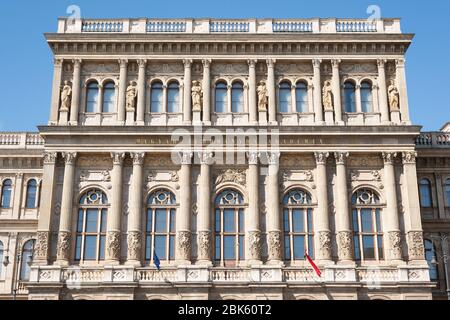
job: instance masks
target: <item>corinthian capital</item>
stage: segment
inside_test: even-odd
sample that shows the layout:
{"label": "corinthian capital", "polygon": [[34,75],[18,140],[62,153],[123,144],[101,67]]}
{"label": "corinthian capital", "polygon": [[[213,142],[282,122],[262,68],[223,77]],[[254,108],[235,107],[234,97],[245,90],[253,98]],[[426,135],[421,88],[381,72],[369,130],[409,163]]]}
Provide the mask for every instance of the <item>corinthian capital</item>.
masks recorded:
{"label": "corinthian capital", "polygon": [[341,165],[345,165],[346,163],[347,158],[349,157],[349,153],[347,152],[335,152],[335,154],[336,164]]}
{"label": "corinthian capital", "polygon": [[386,63],[387,63],[387,60],[385,59],[378,59],[377,62],[378,67],[380,68],[384,68]]}
{"label": "corinthian capital", "polygon": [[273,68],[275,66],[276,60],[274,59],[267,59],[266,61],[267,65],[269,68]]}
{"label": "corinthian capital", "polygon": [[257,165],[258,163],[258,158],[260,157],[260,153],[256,152],[249,152],[248,155],[248,161],[249,165]]}
{"label": "corinthian capital", "polygon": [[334,68],[338,68],[341,62],[341,60],[339,59],[335,59],[331,60],[331,63]]}
{"label": "corinthian capital", "polygon": [[417,152],[413,151],[411,152],[403,152],[402,155],[403,164],[415,164],[416,162],[417,154],[418,156]]}
{"label": "corinthian capital", "polygon": [[212,61],[211,59],[204,59],[203,58],[202,63],[204,67],[205,68],[209,68]]}
{"label": "corinthian capital", "polygon": [[213,161],[214,157],[214,153],[212,152],[200,152],[199,155],[200,160],[201,164],[205,164],[210,165]]}
{"label": "corinthian capital", "polygon": [[44,164],[54,164],[56,161],[57,157],[57,153],[55,152],[45,152],[43,156],[43,160]]}
{"label": "corinthian capital", "polygon": [[185,67],[186,68],[190,68],[193,62],[193,60],[191,59],[183,59],[183,63]]}
{"label": "corinthian capital", "polygon": [[400,58],[401,59],[396,59],[395,62],[396,62],[396,66],[397,68],[401,68],[405,67],[406,59]]}
{"label": "corinthian capital", "polygon": [[116,165],[122,165],[125,157],[125,153],[123,152],[113,152],[112,154],[111,152],[111,157],[113,160],[113,164]]}
{"label": "corinthian capital", "polygon": [[182,165],[190,165],[192,162],[193,152],[187,151],[182,151],[184,152],[180,152],[181,162]]}
{"label": "corinthian capital", "polygon": [[322,61],[321,59],[313,59],[312,61],[313,67],[318,68],[320,68]]}
{"label": "corinthian capital", "polygon": [[133,160],[133,164],[136,165],[142,165],[144,161],[145,155],[145,153],[143,152],[139,153],[131,153],[131,156]]}
{"label": "corinthian capital", "polygon": [[269,152],[267,155],[268,164],[271,165],[277,165],[279,164],[279,160],[281,155],[279,152]]}
{"label": "corinthian capital", "polygon": [[139,59],[138,62],[139,67],[141,68],[145,68],[146,64],[147,64],[147,60],[145,59]]}
{"label": "corinthian capital", "polygon": [[250,68],[255,68],[257,61],[256,59],[250,59],[248,60],[247,61],[247,62]]}
{"label": "corinthian capital", "polygon": [[73,59],[72,62],[74,66],[74,67],[78,67],[78,69],[81,65],[82,61],[82,59],[78,58],[77,59]]}
{"label": "corinthian capital", "polygon": [[385,164],[393,164],[396,156],[397,156],[397,153],[393,152],[383,152],[382,154],[383,160]]}
{"label": "corinthian capital", "polygon": [[75,152],[64,152],[63,151],[62,156],[64,160],[66,165],[73,165],[75,162],[77,157],[77,153]]}
{"label": "corinthian capital", "polygon": [[325,165],[328,157],[329,157],[329,153],[327,152],[315,152],[314,154],[317,166],[318,165]]}

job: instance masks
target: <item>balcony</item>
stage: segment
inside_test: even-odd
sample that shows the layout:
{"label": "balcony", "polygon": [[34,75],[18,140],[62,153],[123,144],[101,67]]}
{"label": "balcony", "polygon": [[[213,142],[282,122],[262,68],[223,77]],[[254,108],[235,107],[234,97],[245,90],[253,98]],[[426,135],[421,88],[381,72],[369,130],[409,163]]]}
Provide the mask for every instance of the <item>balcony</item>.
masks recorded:
{"label": "balcony", "polygon": [[302,33],[320,33],[324,34],[343,33],[372,33],[401,34],[400,19],[382,19],[378,20],[356,19],[236,19],[114,19],[80,19],[76,20],[64,18],[60,18],[58,22],[58,33],[76,34],[95,33],[134,34],[145,33],[149,34],[160,33],[214,34],[221,33],[259,34]]}
{"label": "balcony", "polygon": [[37,133],[18,133],[10,132],[12,133],[4,132],[5,133],[0,132],[0,148],[3,149],[43,149],[45,142],[43,138]]}
{"label": "balcony", "polygon": [[425,132],[420,135],[420,136],[416,138],[416,146],[418,149],[439,148],[450,148],[450,133],[438,132]]}

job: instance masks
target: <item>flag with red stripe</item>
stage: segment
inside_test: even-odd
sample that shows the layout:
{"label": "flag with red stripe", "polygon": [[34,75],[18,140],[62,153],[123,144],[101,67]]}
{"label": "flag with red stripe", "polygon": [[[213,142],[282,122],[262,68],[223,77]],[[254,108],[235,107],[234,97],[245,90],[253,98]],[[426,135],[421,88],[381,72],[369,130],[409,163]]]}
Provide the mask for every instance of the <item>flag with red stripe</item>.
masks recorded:
{"label": "flag with red stripe", "polygon": [[321,273],[322,274],[320,270],[308,254],[309,253],[305,252],[305,256],[308,261],[312,267],[315,271],[318,276],[321,277]]}

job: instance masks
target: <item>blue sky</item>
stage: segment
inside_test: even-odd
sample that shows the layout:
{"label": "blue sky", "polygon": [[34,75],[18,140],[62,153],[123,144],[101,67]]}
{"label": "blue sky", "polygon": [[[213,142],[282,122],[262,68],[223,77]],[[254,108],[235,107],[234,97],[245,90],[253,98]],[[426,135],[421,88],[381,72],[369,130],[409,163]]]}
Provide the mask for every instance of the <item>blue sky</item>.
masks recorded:
{"label": "blue sky", "polygon": [[414,124],[424,125],[424,130],[438,130],[445,122],[450,121],[450,90],[448,85],[450,72],[450,0],[411,1],[403,0],[347,0],[343,1],[329,0],[291,0],[277,1],[247,0],[200,0],[172,0],[168,1],[140,0],[94,0],[64,0],[52,1],[48,0],[34,1],[17,0],[0,2],[0,33],[1,37],[0,64],[0,131],[35,131],[37,125],[47,124],[50,106],[53,67],[52,56],[43,36],[44,32],[56,32],[58,16],[67,16],[66,9],[71,5],[78,5],[81,9],[81,15],[86,18],[143,17],[203,17],[268,18],[354,17],[363,18],[370,16],[366,12],[369,5],[379,5],[382,17],[399,17],[403,19],[402,26],[403,32],[417,34],[407,56],[407,70],[411,115]]}

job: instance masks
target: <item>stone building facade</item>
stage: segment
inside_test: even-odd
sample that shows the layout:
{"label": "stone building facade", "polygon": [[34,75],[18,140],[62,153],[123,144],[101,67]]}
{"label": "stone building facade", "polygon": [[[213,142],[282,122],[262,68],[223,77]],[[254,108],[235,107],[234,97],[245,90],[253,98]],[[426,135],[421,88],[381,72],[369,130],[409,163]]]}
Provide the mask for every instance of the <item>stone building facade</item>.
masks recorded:
{"label": "stone building facade", "polygon": [[[0,298],[34,299],[430,299],[445,286],[444,259],[425,259],[438,256],[437,237],[443,238],[449,213],[448,133],[423,133],[410,122],[404,56],[414,36],[402,33],[399,19],[373,21],[345,19],[275,20],[153,19],[84,20],[59,19],[57,33],[45,34],[55,59],[51,111],[48,126],[39,126],[39,133],[0,133],[0,249]],[[426,194],[421,185],[423,178],[430,182],[431,206],[420,207]],[[323,272],[319,278],[304,257],[307,252]]]}

